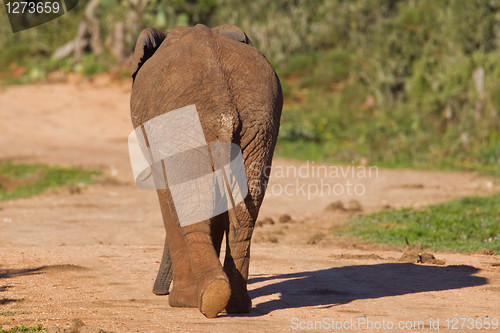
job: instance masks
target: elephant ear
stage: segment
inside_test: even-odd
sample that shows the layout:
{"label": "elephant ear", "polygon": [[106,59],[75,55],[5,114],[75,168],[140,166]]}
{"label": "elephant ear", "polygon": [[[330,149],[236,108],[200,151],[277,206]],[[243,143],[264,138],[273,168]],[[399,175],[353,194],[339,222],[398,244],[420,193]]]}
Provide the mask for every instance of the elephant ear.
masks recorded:
{"label": "elephant ear", "polygon": [[145,28],[140,34],[136,43],[132,62],[131,71],[132,77],[134,80],[139,70],[142,66],[156,51],[166,37],[166,34],[162,32],[152,28]]}
{"label": "elephant ear", "polygon": [[236,26],[228,24],[224,25],[221,25],[214,28],[211,30],[214,32],[229,38],[249,45],[253,45],[243,30]]}

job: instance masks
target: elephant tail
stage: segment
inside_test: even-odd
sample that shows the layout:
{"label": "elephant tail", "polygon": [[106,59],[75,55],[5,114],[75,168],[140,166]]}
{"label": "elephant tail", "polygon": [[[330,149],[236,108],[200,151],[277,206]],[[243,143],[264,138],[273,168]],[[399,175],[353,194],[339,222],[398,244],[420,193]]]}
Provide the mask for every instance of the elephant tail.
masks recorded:
{"label": "elephant tail", "polygon": [[172,263],[169,251],[167,240],[165,240],[164,250],[160,266],[154,285],[153,289],[153,293],[157,295],[168,295],[171,282],[173,278],[173,270]]}

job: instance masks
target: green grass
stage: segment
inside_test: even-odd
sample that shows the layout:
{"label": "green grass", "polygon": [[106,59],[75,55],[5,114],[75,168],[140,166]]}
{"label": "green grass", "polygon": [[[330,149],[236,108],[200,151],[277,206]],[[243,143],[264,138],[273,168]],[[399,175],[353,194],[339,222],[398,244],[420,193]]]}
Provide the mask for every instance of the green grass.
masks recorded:
{"label": "green grass", "polygon": [[472,252],[477,250],[484,249],[500,254],[500,193],[486,197],[468,197],[442,204],[434,205],[421,210],[404,209],[380,212],[365,216],[353,216],[345,223],[345,230],[339,232],[343,234],[349,234],[357,236],[364,240],[380,243],[386,243],[398,246],[405,246],[405,236],[411,245],[421,244],[434,250],[444,249],[465,252]]}
{"label": "green grass", "polygon": [[35,326],[25,326],[23,325],[19,326],[15,326],[11,328],[6,330],[2,328],[1,324],[0,327],[0,333],[6,333],[25,332],[38,332],[44,330],[44,328],[42,324]]}
{"label": "green grass", "polygon": [[39,164],[20,164],[9,162],[0,162],[0,200],[6,200],[32,196],[39,194],[48,189],[73,184],[83,183],[88,184],[96,181],[101,173],[96,170],[86,170],[77,168],[50,166]]}
{"label": "green grass", "polygon": [[[361,158],[367,157],[358,153],[352,142],[339,142],[320,144],[311,140],[289,140],[279,137],[275,152],[275,156],[305,161],[310,161],[325,162],[335,164],[361,165]],[[405,151],[393,151],[391,155],[384,159],[367,159],[370,166],[375,166],[379,168],[402,169],[425,170],[458,171],[473,171],[483,175],[493,177],[497,182],[500,181],[500,164],[496,164],[466,161],[457,161],[453,157],[416,162],[411,160],[409,152]]]}
{"label": "green grass", "polygon": [[20,314],[29,314],[32,312],[24,311],[14,311],[16,312],[10,311],[0,311],[0,316],[12,316]]}

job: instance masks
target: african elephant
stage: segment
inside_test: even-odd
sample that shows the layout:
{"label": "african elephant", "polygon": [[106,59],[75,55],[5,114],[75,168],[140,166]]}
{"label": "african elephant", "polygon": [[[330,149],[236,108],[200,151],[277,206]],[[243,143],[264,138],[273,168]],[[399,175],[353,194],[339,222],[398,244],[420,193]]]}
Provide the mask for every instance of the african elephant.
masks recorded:
{"label": "african elephant", "polygon": [[[157,190],[166,232],[166,237],[163,256],[153,290],[156,295],[169,295],[169,305],[176,307],[198,307],[201,313],[211,319],[225,309],[228,313],[245,313],[251,310],[251,300],[247,291],[247,284],[250,253],[250,242],[255,222],[263,200],[279,128],[282,105],[282,94],[280,82],[274,70],[262,53],[255,48],[242,30],[234,25],[223,25],[211,29],[199,24],[193,27],[177,27],[166,34],[151,28],[142,31],[136,44],[132,66],[133,87],[131,97],[131,118],[135,129],[149,120],[175,109],[195,104],[205,137],[207,142],[230,142],[240,146],[248,187],[248,195],[232,209],[214,217],[188,226],[180,226],[169,187]],[[226,253],[223,267],[219,260],[221,245],[224,234],[226,235]],[[174,286],[169,291],[172,278]]]}

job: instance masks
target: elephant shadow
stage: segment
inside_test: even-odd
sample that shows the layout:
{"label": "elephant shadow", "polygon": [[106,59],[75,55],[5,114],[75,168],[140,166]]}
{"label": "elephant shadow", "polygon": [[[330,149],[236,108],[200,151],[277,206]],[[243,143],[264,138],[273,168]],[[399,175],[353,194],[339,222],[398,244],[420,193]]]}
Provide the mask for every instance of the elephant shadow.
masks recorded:
{"label": "elephant shadow", "polygon": [[373,265],[358,265],[330,268],[322,270],[302,272],[269,276],[259,276],[249,279],[249,285],[264,282],[265,285],[248,291],[252,299],[273,294],[281,294],[281,298],[259,303],[251,310],[250,316],[260,316],[265,315],[275,310],[313,306],[322,306],[326,308],[349,303],[356,300],[371,299],[431,291],[440,291],[482,285],[487,284],[487,279],[472,275],[480,271],[475,267],[463,265],[453,266],[429,266],[406,263],[386,263]]}
{"label": "elephant shadow", "polygon": [[[39,274],[43,267],[38,268],[18,269],[0,269],[0,283],[2,279],[8,279],[14,277],[26,275],[30,275]],[[20,299],[14,299],[10,298],[0,297],[0,305],[4,305],[21,301]],[[0,285],[0,293],[4,292],[13,287],[12,285]]]}
{"label": "elephant shadow", "polygon": [[[12,269],[0,269],[0,283],[4,284],[3,281],[13,278],[24,276],[28,276],[48,273],[53,272],[76,270],[86,269],[80,266],[69,264],[60,264],[58,265],[52,265],[42,266],[34,268]],[[22,299],[15,299],[3,297],[2,298],[0,294],[0,305],[4,305],[8,304],[22,301]],[[7,285],[0,285],[0,293],[4,292],[14,287],[11,285],[5,284]]]}

